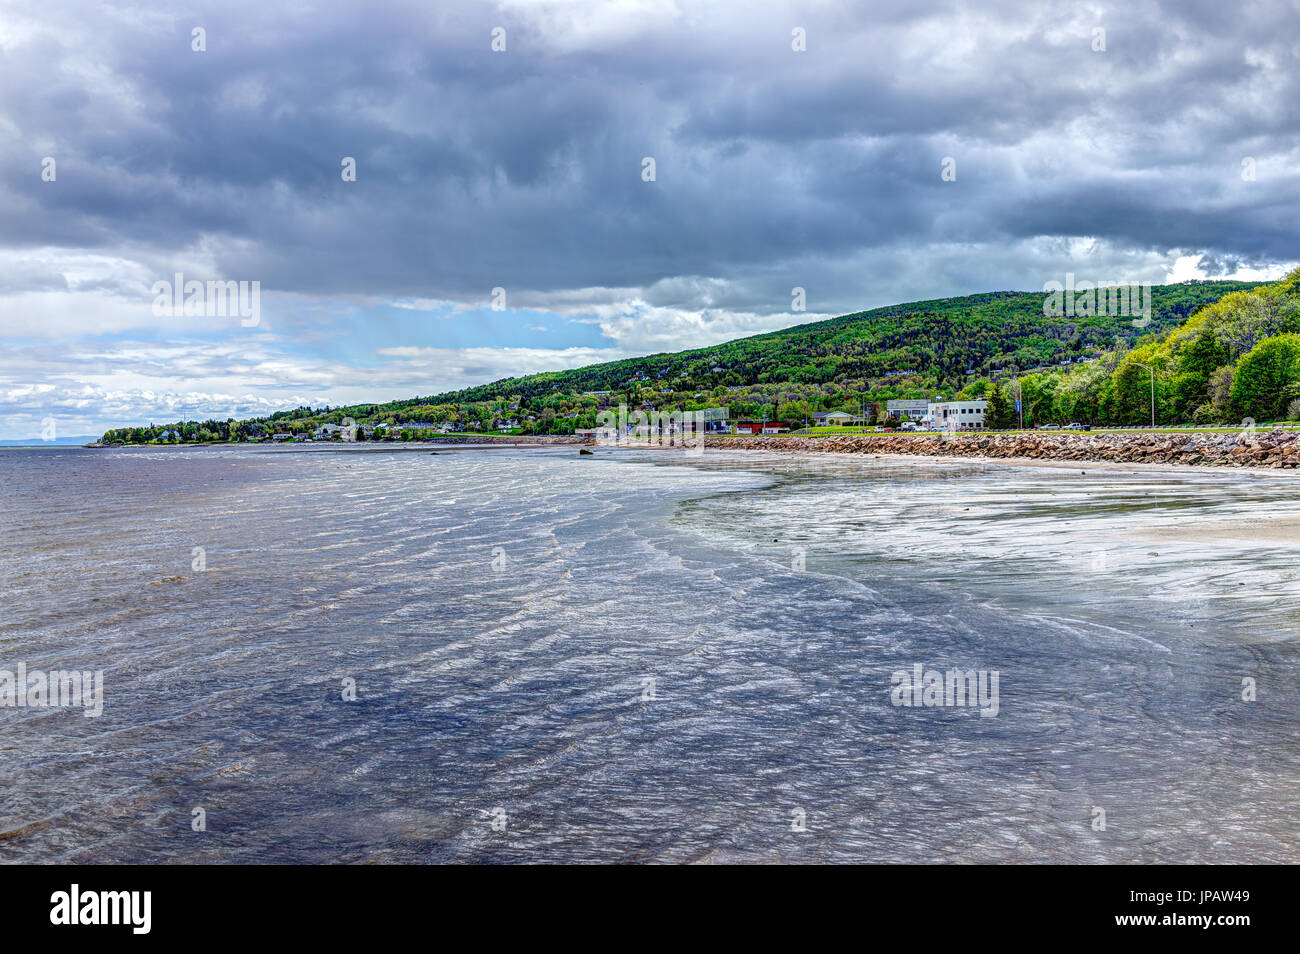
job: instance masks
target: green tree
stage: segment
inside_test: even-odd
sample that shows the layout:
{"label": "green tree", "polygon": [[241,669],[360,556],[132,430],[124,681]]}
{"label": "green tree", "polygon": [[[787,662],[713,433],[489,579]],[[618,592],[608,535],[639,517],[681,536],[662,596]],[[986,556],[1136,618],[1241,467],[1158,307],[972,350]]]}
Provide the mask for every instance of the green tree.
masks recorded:
{"label": "green tree", "polygon": [[1261,340],[1239,361],[1231,388],[1230,395],[1232,411],[1260,420],[1274,420],[1284,416],[1291,398],[1288,386],[1300,380],[1300,334],[1288,333]]}
{"label": "green tree", "polygon": [[986,427],[993,429],[1005,429],[1012,426],[1014,417],[1014,407],[1003,387],[1001,381],[995,380],[988,388],[986,396],[987,404],[985,416]]}
{"label": "green tree", "polygon": [[1210,375],[1208,383],[1208,400],[1203,415],[1203,421],[1215,423],[1226,423],[1232,419],[1231,395],[1236,369],[1231,364],[1217,369]]}
{"label": "green tree", "polygon": [[1156,414],[1157,421],[1162,418],[1163,379],[1160,373],[1161,369],[1151,350],[1143,348],[1132,351],[1116,370],[1110,381],[1101,403],[1102,416],[1107,422],[1128,425],[1147,425],[1151,420],[1152,381],[1150,372],[1140,365],[1146,364],[1155,368]]}
{"label": "green tree", "polygon": [[1024,424],[1029,427],[1055,420],[1055,404],[1057,392],[1061,382],[1060,374],[1028,374],[1021,379],[1023,398]]}

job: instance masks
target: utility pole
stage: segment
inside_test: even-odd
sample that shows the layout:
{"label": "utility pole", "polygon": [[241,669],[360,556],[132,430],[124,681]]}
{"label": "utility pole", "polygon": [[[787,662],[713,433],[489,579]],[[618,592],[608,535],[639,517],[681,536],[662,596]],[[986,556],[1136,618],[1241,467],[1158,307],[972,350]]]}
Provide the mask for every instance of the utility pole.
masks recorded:
{"label": "utility pole", "polygon": [[1151,396],[1150,400],[1151,412],[1151,427],[1155,427],[1154,381],[1154,371],[1151,367],[1135,362],[1131,362],[1136,366],[1149,371],[1151,378]]}

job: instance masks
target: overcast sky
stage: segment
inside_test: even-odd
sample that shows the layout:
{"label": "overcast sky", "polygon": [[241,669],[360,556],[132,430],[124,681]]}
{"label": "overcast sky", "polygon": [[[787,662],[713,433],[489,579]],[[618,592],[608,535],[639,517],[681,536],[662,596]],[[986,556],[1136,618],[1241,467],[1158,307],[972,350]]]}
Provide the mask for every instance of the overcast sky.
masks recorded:
{"label": "overcast sky", "polygon": [[[1275,277],[1300,258],[1300,15],[1294,2],[905,2],[886,4],[589,0],[314,4],[219,2],[132,4],[0,1],[0,438],[35,437],[49,418],[63,435],[100,433],[107,426],[413,396],[533,371],[701,345],[883,304],[1001,289],[1037,290],[1072,271],[1081,278],[1164,282],[1194,277]],[[153,285],[181,273],[186,279],[260,282],[259,323],[224,315],[157,315]],[[806,312],[792,311],[793,287],[806,289]],[[344,158],[355,159],[356,181],[344,181]],[[504,289],[505,310],[492,309],[494,288]]]}

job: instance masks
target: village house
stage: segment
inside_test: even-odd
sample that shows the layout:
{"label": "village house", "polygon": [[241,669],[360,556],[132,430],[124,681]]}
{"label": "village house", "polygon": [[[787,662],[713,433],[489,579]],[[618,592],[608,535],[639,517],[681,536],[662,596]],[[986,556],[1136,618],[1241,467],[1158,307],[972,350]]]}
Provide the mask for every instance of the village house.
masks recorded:
{"label": "village house", "polygon": [[866,423],[866,419],[862,416],[839,410],[827,412],[814,412],[810,416],[814,426],[858,426]]}
{"label": "village house", "polygon": [[930,402],[924,421],[939,430],[984,430],[987,401],[983,400],[954,401]]}
{"label": "village house", "polygon": [[619,433],[617,427],[607,426],[600,426],[593,428],[576,428],[574,432],[576,436],[580,437],[585,436],[593,437],[597,443],[604,444],[609,444],[618,442],[619,438]]}
{"label": "village house", "polygon": [[703,422],[703,431],[707,434],[727,434],[731,428],[731,409],[723,407],[707,407],[695,413],[695,420]]}
{"label": "village house", "polygon": [[896,399],[887,401],[886,406],[887,415],[892,418],[898,418],[904,420],[920,421],[929,413],[930,403],[927,399]]}
{"label": "village house", "polygon": [[736,426],[736,432],[743,434],[777,434],[790,431],[790,426],[784,422],[776,421],[740,421]]}

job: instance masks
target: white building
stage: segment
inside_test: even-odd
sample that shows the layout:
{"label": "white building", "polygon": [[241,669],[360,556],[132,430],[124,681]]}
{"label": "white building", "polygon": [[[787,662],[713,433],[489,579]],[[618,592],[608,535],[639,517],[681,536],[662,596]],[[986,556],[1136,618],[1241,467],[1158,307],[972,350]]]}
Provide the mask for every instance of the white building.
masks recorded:
{"label": "white building", "polygon": [[905,420],[922,420],[933,405],[925,399],[895,399],[887,401],[886,406],[887,416],[899,418]]}
{"label": "white building", "polygon": [[984,429],[987,401],[983,400],[954,401],[930,402],[924,421],[939,430],[975,430]]}

